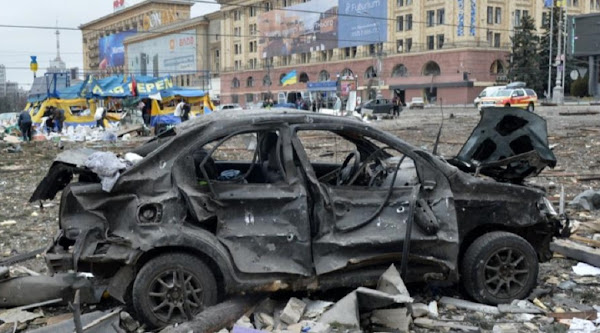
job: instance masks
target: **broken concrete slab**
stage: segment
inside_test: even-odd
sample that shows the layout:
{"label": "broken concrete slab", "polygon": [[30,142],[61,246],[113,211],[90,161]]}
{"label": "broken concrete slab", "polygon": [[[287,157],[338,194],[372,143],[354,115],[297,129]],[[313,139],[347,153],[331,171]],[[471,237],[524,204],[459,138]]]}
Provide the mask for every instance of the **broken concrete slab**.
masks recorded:
{"label": "broken concrete slab", "polygon": [[321,316],[327,309],[331,307],[335,303],[326,301],[316,300],[303,299],[302,301],[307,304],[304,313],[303,318],[315,319]]}
{"label": "broken concrete slab", "polygon": [[448,305],[452,305],[458,308],[470,310],[484,313],[493,314],[499,314],[500,312],[497,307],[495,307],[479,303],[444,296],[439,301],[440,304]]}
{"label": "broken concrete slab", "polygon": [[416,318],[413,322],[416,326],[428,329],[434,330],[438,330],[444,328],[454,330],[458,330],[466,332],[481,332],[480,328],[473,326],[465,325],[458,323],[445,321],[435,320],[427,318]]}
{"label": "broken concrete slab", "polygon": [[13,308],[0,312],[0,320],[6,323],[20,323],[27,322],[32,320],[44,316],[40,313],[30,312],[26,311],[20,308]]}
{"label": "broken concrete slab", "polygon": [[338,302],[334,304],[332,308],[325,312],[318,321],[318,323],[340,326],[351,328],[360,328],[359,306],[357,292],[355,291],[348,294]]}
{"label": "broken concrete slab", "polygon": [[436,301],[432,301],[428,304],[428,308],[429,314],[427,315],[431,318],[438,318],[439,316],[438,305]]}
{"label": "broken concrete slab", "polygon": [[411,317],[408,314],[408,310],[405,308],[397,308],[399,309],[394,309],[374,310],[371,317],[371,322],[375,325],[380,325],[386,328],[394,329],[401,333],[408,333],[410,325],[412,321]]}
{"label": "broken concrete slab", "polygon": [[573,241],[565,239],[557,239],[550,244],[550,249],[555,252],[559,253],[569,258],[584,262],[600,268],[600,249],[598,249],[583,245]]}
{"label": "broken concrete slab", "polygon": [[569,201],[569,206],[584,209],[590,211],[596,210],[600,209],[600,191],[590,189],[578,194],[570,203]]}
{"label": "broken concrete slab", "polygon": [[392,295],[404,295],[410,298],[410,295],[399,273],[394,264],[392,264],[384,273],[380,278],[377,285],[376,290]]}
{"label": "broken concrete slab", "polygon": [[409,296],[401,294],[393,295],[373,289],[362,287],[356,289],[359,302],[359,306],[361,310],[370,310],[382,308],[395,304],[403,304],[412,303],[413,299]]}
{"label": "broken concrete slab", "polygon": [[525,313],[540,314],[544,313],[544,311],[530,302],[526,300],[514,300],[509,304],[500,304],[497,306],[498,310],[502,313]]}
{"label": "broken concrete slab", "polygon": [[409,304],[409,308],[412,315],[415,318],[428,316],[429,312],[429,308],[427,304],[419,303],[412,303],[414,304]]}
{"label": "broken concrete slab", "polygon": [[303,314],[306,307],[306,303],[297,298],[293,297],[289,299],[289,300],[282,312],[280,316],[281,321],[287,324],[294,324],[298,322]]}

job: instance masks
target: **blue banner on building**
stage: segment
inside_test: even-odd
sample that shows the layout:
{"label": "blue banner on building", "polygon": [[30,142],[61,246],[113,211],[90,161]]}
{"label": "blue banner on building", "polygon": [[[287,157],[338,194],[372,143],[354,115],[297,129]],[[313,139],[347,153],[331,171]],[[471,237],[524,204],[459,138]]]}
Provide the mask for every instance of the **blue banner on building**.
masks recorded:
{"label": "blue banner on building", "polygon": [[99,40],[99,66],[101,69],[105,69],[122,66],[124,65],[125,53],[124,40],[128,37],[136,34],[136,30],[131,30],[129,31],[121,32],[104,37]]}
{"label": "blue banner on building", "polygon": [[339,19],[338,26],[339,48],[379,43],[383,43],[387,41],[387,0],[339,0]]}
{"label": "blue banner on building", "polygon": [[307,82],[307,89],[310,91],[318,92],[331,91],[336,91],[337,89],[337,82],[335,81],[325,81],[321,82]]}

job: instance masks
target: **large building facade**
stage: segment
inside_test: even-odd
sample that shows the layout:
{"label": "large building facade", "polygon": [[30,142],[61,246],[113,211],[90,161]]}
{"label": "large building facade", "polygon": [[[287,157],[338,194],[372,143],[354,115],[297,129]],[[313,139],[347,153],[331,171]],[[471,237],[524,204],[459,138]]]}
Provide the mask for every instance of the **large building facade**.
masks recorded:
{"label": "large building facade", "polygon": [[[340,91],[339,80],[354,82],[358,95],[364,100],[381,94],[389,99],[395,95],[408,102],[412,97],[424,97],[431,102],[442,101],[446,104],[470,103],[484,87],[506,81],[505,73],[510,46],[510,39],[515,27],[519,27],[522,16],[532,16],[539,27],[549,16],[549,10],[543,7],[543,1],[531,0],[508,1],[488,0],[429,0],[425,1],[407,0],[231,0],[221,2],[221,46],[219,57],[222,102],[257,103],[266,95],[286,91]],[[568,0],[568,13],[573,14],[600,12],[600,0]],[[294,69],[297,73],[298,83],[283,87],[279,80]]]}
{"label": "large building facade", "polygon": [[113,13],[84,24],[79,27],[82,32],[84,73],[104,75],[125,73],[125,57],[124,40],[128,37],[138,34],[142,34],[162,26],[190,19],[190,10],[193,3],[189,1],[179,0],[148,0],[119,10]]}

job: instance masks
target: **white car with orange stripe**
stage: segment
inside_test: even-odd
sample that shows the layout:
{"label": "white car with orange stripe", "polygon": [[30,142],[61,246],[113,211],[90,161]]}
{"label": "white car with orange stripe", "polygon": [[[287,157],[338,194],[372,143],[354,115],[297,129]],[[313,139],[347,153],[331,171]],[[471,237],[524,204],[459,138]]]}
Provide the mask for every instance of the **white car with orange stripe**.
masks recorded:
{"label": "white car with orange stripe", "polygon": [[525,109],[531,112],[535,111],[535,105],[538,101],[537,94],[532,89],[521,87],[511,87],[508,84],[507,88],[495,92],[493,96],[482,98],[480,103],[481,108],[494,107],[516,107]]}

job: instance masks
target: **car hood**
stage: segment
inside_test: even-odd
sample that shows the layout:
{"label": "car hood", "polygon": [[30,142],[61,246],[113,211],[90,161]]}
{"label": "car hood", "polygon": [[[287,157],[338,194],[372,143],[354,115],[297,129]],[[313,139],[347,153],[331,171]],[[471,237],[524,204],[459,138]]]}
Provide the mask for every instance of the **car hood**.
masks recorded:
{"label": "car hood", "polygon": [[480,121],[456,157],[448,161],[464,171],[484,174],[502,182],[521,183],[525,178],[539,174],[546,167],[554,167],[557,159],[549,147],[546,121],[538,115],[516,108],[504,108],[500,109],[484,109]]}

